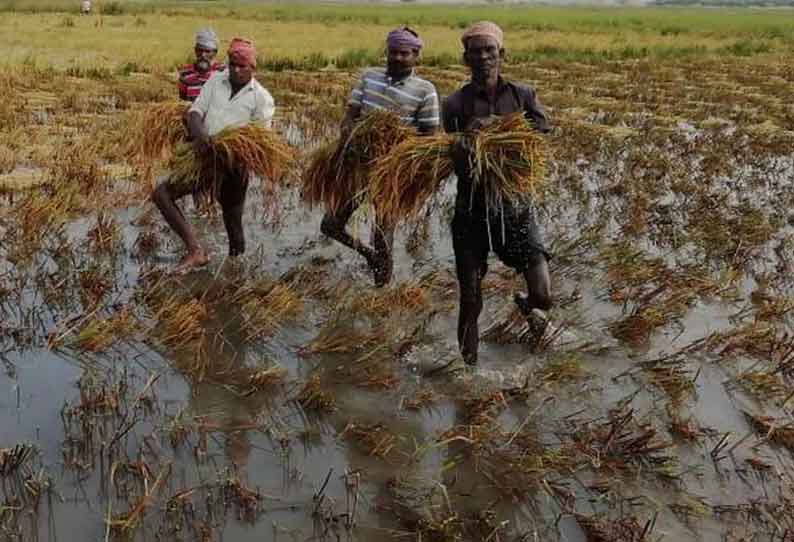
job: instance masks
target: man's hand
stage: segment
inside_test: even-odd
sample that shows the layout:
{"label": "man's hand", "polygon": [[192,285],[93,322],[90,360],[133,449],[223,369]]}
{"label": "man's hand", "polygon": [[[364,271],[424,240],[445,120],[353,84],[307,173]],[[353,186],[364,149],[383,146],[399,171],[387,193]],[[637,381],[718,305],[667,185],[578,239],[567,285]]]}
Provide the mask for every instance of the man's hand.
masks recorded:
{"label": "man's hand", "polygon": [[203,121],[202,115],[195,111],[189,111],[187,119],[188,131],[195,151],[199,154],[203,154],[209,151],[210,139]]}
{"label": "man's hand", "polygon": [[494,122],[498,121],[500,117],[493,115],[486,117],[480,117],[472,119],[467,128],[466,131],[479,131],[491,126]]}

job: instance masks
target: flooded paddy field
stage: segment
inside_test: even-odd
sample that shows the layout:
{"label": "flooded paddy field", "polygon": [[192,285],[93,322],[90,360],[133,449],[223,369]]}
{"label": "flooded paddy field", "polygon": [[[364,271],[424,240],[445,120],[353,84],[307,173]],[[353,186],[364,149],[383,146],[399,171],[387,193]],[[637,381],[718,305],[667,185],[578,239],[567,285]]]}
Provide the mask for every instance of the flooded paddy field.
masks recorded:
{"label": "flooded paddy field", "polygon": [[[320,210],[300,206],[297,181],[282,191],[278,221],[265,221],[261,194],[254,189],[245,216],[248,254],[228,261],[222,217],[183,205],[213,257],[210,267],[181,278],[167,274],[182,250],[145,197],[153,177],[167,173],[124,163],[127,114],[174,96],[173,82],[161,75],[136,75],[96,80],[21,65],[0,82],[0,187],[0,540],[339,540],[618,541],[662,540],[794,541],[794,318],[793,70],[776,56],[749,57],[583,62],[546,61],[508,67],[506,75],[535,85],[555,125],[550,175],[538,206],[550,252],[555,305],[546,337],[532,343],[511,301],[522,282],[493,258],[486,281],[480,366],[463,368],[456,345],[457,292],[449,227],[454,180],[424,220],[401,228],[396,243],[395,282],[376,290],[364,262],[319,234]],[[305,154],[335,134],[353,72],[281,72],[260,75],[279,107],[277,129]],[[466,78],[462,67],[421,69],[445,96]],[[367,236],[367,215],[356,226]]]}

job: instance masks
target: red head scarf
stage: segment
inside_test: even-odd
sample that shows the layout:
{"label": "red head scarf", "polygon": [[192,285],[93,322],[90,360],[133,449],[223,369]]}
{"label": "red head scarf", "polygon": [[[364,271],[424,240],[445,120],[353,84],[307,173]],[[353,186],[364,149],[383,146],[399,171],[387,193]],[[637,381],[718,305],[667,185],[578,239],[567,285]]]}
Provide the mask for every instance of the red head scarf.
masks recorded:
{"label": "red head scarf", "polygon": [[234,38],[230,44],[228,52],[228,57],[231,62],[242,64],[247,64],[254,68],[256,67],[256,53],[254,45],[252,41],[242,38]]}

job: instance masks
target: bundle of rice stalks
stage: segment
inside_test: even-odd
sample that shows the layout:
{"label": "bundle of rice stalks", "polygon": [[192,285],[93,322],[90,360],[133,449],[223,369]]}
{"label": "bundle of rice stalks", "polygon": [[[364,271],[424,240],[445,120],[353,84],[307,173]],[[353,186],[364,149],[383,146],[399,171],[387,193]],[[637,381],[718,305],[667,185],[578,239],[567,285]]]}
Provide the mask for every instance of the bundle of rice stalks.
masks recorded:
{"label": "bundle of rice stalks", "polygon": [[294,160],[294,150],[274,132],[256,124],[249,124],[241,127],[227,128],[211,138],[208,152],[199,157],[191,144],[178,145],[171,163],[171,175],[170,182],[177,185],[193,187],[205,182],[215,195],[220,188],[219,182],[233,182],[232,175],[238,175],[242,178],[258,177],[262,180],[263,200],[270,211],[276,211],[276,201],[271,196],[284,178]]}
{"label": "bundle of rice stalks", "polygon": [[313,154],[309,166],[303,176],[302,199],[311,206],[323,204],[327,212],[335,214],[351,201],[365,196],[369,183],[369,172],[375,161],[387,155],[391,149],[410,136],[411,130],[401,125],[399,117],[394,113],[381,110],[374,110],[357,123],[345,139],[325,145]]}
{"label": "bundle of rice stalks", "polygon": [[390,224],[395,224],[401,219],[409,220],[417,217],[429,199],[438,192],[442,184],[453,172],[452,150],[455,138],[445,134],[430,136],[415,136],[407,139],[395,147],[393,151],[375,164],[370,175],[371,189],[370,193],[380,218]]}
{"label": "bundle of rice stalks", "polygon": [[453,157],[465,152],[472,181],[472,191],[483,194],[487,207],[498,210],[506,203],[516,204],[524,202],[531,196],[539,196],[539,187],[545,176],[547,148],[544,138],[525,120],[521,113],[502,118],[481,130],[457,136],[440,135],[427,137],[415,137],[405,141],[374,166],[371,176],[372,188],[370,192],[380,214],[391,224],[403,219],[415,218],[433,194],[437,193],[443,183],[453,172]]}
{"label": "bundle of rice stalks", "polygon": [[538,189],[545,177],[547,150],[545,139],[525,120],[522,113],[517,113],[502,118],[480,131],[464,136],[463,144],[469,151],[469,164],[474,182],[473,190],[482,185],[488,205],[496,208],[505,200],[512,202],[521,202],[529,196],[538,195]]}
{"label": "bundle of rice stalks", "polygon": [[124,155],[133,163],[139,162],[144,163],[150,161],[168,159],[176,145],[186,140],[187,134],[182,118],[190,105],[182,101],[169,101],[161,103],[155,103],[143,109],[130,112],[127,119],[125,132],[129,135],[125,144]]}

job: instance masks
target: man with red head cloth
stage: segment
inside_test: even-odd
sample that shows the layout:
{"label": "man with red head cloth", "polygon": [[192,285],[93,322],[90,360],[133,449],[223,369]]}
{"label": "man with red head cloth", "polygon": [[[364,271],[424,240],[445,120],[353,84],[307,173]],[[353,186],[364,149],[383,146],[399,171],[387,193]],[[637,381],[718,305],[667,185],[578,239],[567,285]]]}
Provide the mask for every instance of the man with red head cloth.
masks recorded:
{"label": "man with red head cloth", "polygon": [[[256,53],[252,41],[236,38],[230,44],[228,55],[228,69],[217,73],[207,81],[188,113],[188,127],[189,135],[198,154],[207,153],[210,138],[225,128],[236,127],[255,122],[270,128],[275,108],[271,95],[253,77],[256,64]],[[222,207],[223,217],[229,240],[229,256],[238,256],[246,250],[242,221],[242,214],[249,180],[238,171],[220,171],[211,178],[205,178],[196,186],[179,186],[167,180],[158,185],[153,194],[153,200],[170,226],[179,236],[184,243],[188,252],[177,267],[177,272],[186,272],[209,262],[209,257],[198,241],[194,232],[177,206],[176,201],[188,194],[198,191],[206,191],[216,196]]]}
{"label": "man with red head cloth", "polygon": [[[483,307],[481,282],[487,271],[487,256],[492,249],[500,260],[524,276],[528,292],[527,296],[516,295],[515,300],[537,335],[545,328],[546,321],[542,311],[551,307],[550,280],[547,262],[549,255],[544,247],[540,228],[536,221],[534,207],[530,201],[520,205],[504,204],[501,209],[488,209],[481,183],[473,185],[468,150],[460,147],[455,158],[455,171],[458,178],[456,205],[452,226],[453,243],[460,298],[458,329],[459,344],[464,361],[469,364],[476,364],[478,355],[479,333],[477,319]],[[539,132],[550,131],[548,120],[533,89],[504,79],[501,75],[501,66],[504,55],[502,30],[494,23],[485,21],[473,24],[463,35],[464,60],[471,73],[471,81],[444,100],[443,126],[447,132],[477,131],[497,117],[521,111]]]}
{"label": "man with red head cloth", "polygon": [[[423,43],[415,31],[405,26],[391,31],[386,38],[387,60],[386,68],[373,68],[365,70],[352,90],[341,128],[343,140],[358,120],[372,110],[383,109],[395,112],[404,124],[412,127],[422,134],[433,134],[440,126],[438,94],[433,84],[417,76],[414,69],[418,62]],[[324,234],[355,250],[365,258],[373,273],[376,286],[383,286],[390,281],[393,269],[392,250],[394,228],[377,219],[372,231],[373,246],[369,247],[346,231],[346,226],[361,201],[351,200],[336,216],[328,212],[323,218],[321,229]]]}

